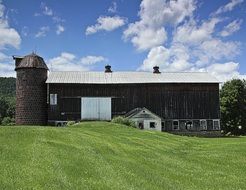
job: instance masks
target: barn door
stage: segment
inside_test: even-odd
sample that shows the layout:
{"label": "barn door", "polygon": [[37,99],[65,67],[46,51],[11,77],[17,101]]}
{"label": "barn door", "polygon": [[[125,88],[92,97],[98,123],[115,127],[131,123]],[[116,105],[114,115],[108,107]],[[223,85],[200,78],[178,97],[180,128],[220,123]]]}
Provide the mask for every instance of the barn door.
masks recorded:
{"label": "barn door", "polygon": [[111,98],[102,98],[86,97],[81,99],[81,119],[84,120],[111,120]]}

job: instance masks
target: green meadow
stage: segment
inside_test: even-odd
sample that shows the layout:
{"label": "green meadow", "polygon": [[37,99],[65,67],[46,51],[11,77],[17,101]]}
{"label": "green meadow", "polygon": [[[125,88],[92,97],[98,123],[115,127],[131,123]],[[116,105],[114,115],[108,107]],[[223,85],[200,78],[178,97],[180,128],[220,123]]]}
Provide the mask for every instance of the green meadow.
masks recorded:
{"label": "green meadow", "polygon": [[84,189],[122,189],[126,190],[131,189],[176,189],[193,189],[197,190],[204,189],[246,189],[246,137],[224,138],[203,138],[179,136],[161,132],[144,131],[117,124],[106,122],[85,122],[78,125],[66,127],[42,127],[30,126],[0,127],[0,189]]}

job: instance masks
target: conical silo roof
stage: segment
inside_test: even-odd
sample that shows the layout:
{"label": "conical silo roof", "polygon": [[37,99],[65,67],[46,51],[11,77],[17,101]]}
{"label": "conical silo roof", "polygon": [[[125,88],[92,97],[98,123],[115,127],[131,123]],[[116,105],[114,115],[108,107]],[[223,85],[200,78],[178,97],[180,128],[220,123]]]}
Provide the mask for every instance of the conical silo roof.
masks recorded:
{"label": "conical silo roof", "polygon": [[15,69],[15,70],[23,68],[33,68],[44,69],[48,70],[48,68],[43,59],[43,58],[34,53],[31,54],[26,56],[22,59],[20,63]]}

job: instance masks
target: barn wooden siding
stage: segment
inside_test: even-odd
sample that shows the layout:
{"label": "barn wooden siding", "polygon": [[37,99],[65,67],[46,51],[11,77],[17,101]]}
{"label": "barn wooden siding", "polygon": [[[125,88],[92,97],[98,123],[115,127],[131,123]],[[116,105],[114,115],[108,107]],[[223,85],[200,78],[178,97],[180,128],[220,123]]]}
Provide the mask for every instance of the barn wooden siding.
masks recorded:
{"label": "barn wooden siding", "polygon": [[48,120],[80,120],[81,116],[81,97],[112,97],[112,117],[116,115],[122,115],[137,107],[145,107],[154,113],[155,113],[165,119],[211,119],[220,118],[219,101],[219,84],[209,83],[167,83],[163,84],[86,84],[49,84],[49,94],[57,94],[58,98],[58,104],[55,106],[49,106],[48,113]]}

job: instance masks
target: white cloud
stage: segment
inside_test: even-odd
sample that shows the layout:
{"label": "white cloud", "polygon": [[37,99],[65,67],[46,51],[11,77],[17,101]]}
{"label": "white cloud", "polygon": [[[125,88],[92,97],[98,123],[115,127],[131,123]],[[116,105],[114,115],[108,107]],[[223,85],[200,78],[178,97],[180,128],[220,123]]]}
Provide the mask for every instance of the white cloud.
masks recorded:
{"label": "white cloud", "polygon": [[221,59],[227,59],[232,58],[239,54],[240,50],[240,43],[232,41],[223,41],[220,39],[213,36],[217,36],[215,28],[217,24],[223,21],[223,19],[219,19],[215,17],[213,17],[208,20],[203,20],[199,26],[196,21],[192,19],[177,28],[176,32],[173,33],[173,41],[171,45],[178,43],[185,45],[191,58],[196,59],[195,63],[197,67],[205,66]]}
{"label": "white cloud", "polygon": [[82,58],[81,58],[80,62],[85,65],[90,65],[94,64],[98,62],[102,62],[108,60],[102,56],[87,56]]}
{"label": "white cloud", "polygon": [[1,52],[0,53],[0,60],[1,62],[4,61],[9,58],[7,55]]}
{"label": "white cloud", "polygon": [[0,52],[0,77],[13,77],[15,76],[14,65],[12,58],[12,57]]}
{"label": "white cloud", "polygon": [[0,1],[0,18],[2,18],[4,16],[5,6],[3,5],[1,0]]}
{"label": "white cloud", "polygon": [[246,75],[240,75],[239,71],[238,73],[239,67],[239,63],[233,62],[228,62],[224,63],[217,63],[213,64],[206,68],[206,72],[207,71],[211,74],[217,78],[222,82],[224,82],[231,79],[235,78],[246,79]]}
{"label": "white cloud", "polygon": [[[136,48],[140,51],[147,50],[160,45],[164,43],[166,41],[167,37],[167,36],[166,32],[164,28],[155,29],[149,28],[145,28],[141,29],[142,28],[135,29],[139,31],[140,32],[134,33],[138,35],[134,35],[132,31],[133,30],[134,30],[134,28],[127,28],[129,29],[125,31],[124,34],[128,39],[132,34],[131,41]],[[136,24],[135,26],[137,26]]]}
{"label": "white cloud", "polygon": [[143,63],[138,70],[151,71],[155,65],[159,66],[162,71],[166,72],[185,71],[189,70],[192,66],[193,65],[188,62],[189,58],[189,55],[186,48],[182,45],[180,44],[176,44],[171,47],[173,48],[168,49],[162,46],[156,47],[151,49],[147,57],[144,61]]}
{"label": "white cloud", "polygon": [[4,14],[5,10],[5,7],[0,0],[0,49],[5,48],[7,47],[5,46],[11,46],[15,48],[19,48],[19,46],[21,42],[21,38],[19,34],[15,29],[10,27],[8,23],[7,16],[6,18]]}
{"label": "white cloud", "polygon": [[[5,16],[5,6],[3,5],[1,0],[0,1],[0,51],[1,49],[6,50],[10,46],[15,48],[19,48],[21,41],[20,35],[19,34],[15,29],[10,27],[8,22],[8,18],[9,17]],[[0,76],[7,77],[13,77],[15,76],[14,65],[12,58],[12,57],[7,55],[2,52],[0,52]]]}
{"label": "white cloud", "polygon": [[34,13],[35,18],[36,17],[41,16],[41,14],[36,12],[37,13]]}
{"label": "white cloud", "polygon": [[148,54],[147,58],[146,58],[141,66],[138,70],[150,71],[152,70],[154,66],[158,65],[161,69],[165,68],[169,66],[168,60],[170,56],[170,51],[164,47],[163,46],[159,46],[159,47],[152,48]]}
{"label": "white cloud", "polygon": [[220,34],[221,36],[225,37],[231,35],[235,32],[239,30],[240,30],[241,25],[243,21],[242,19],[237,19],[233,21],[224,27]]}
{"label": "white cloud", "polygon": [[43,1],[41,4],[41,9],[43,14],[48,16],[52,16],[53,14],[53,13],[52,9],[47,6]]}
{"label": "white cloud", "polygon": [[[226,79],[226,74],[228,79],[232,76],[240,76],[238,72],[238,67],[235,67],[235,65],[217,65],[215,63],[220,60],[232,58],[239,53],[238,46],[237,42],[223,42],[218,39],[205,40],[205,41],[199,45],[195,46],[194,49],[185,44],[181,43],[173,42],[169,49],[163,46],[153,47],[148,54],[147,58],[143,62],[143,63],[138,70],[151,71],[154,65],[159,66],[161,71],[168,72],[176,72],[199,71],[209,71],[211,74],[220,79]],[[219,66],[223,67],[220,71],[218,70]],[[216,68],[216,73],[211,71]],[[224,72],[230,70],[233,75],[229,74],[231,72]]]}
{"label": "white cloud", "polygon": [[34,16],[44,16],[42,15],[50,17],[53,21],[53,22],[57,24],[60,24],[66,21],[55,13],[57,12],[54,11],[43,2],[42,1],[40,6],[41,10],[41,13],[38,12],[34,13]]}
{"label": "white cloud", "polygon": [[83,71],[88,70],[85,67],[77,63],[77,60],[75,55],[70,53],[64,52],[59,56],[48,60],[48,67],[49,67],[51,71],[75,71],[79,70]]}
{"label": "white cloud", "polygon": [[190,17],[195,9],[196,8],[195,1],[193,0],[178,0],[174,1],[158,0],[152,1],[154,0],[144,0],[141,2],[139,16],[140,14],[140,22],[142,22],[147,25],[149,25],[153,27],[160,27],[164,24],[169,23],[173,25],[175,25],[181,23],[186,17]]}
{"label": "white cloud", "polygon": [[57,26],[56,34],[59,35],[63,32],[65,31],[65,30],[64,26],[63,26],[59,24]]}
{"label": "white cloud", "polygon": [[134,23],[129,24],[128,28],[124,31],[123,38],[126,40],[130,40],[133,44],[138,50],[147,50],[157,46],[159,46],[165,42],[167,38],[166,29],[165,31],[164,25],[169,24],[175,26],[183,22],[187,18],[191,16],[196,7],[194,0],[179,0],[175,1],[155,0],[156,1],[150,0],[142,0],[140,7],[140,13],[139,11],[140,20]]}
{"label": "white cloud", "polygon": [[108,12],[112,13],[116,13],[117,11],[117,3],[116,2],[112,2],[112,5],[108,8]]}
{"label": "white cloud", "polygon": [[184,24],[179,26],[177,29],[175,34],[174,35],[174,41],[177,42],[184,43],[190,45],[196,45],[204,41],[212,38],[212,36],[211,36],[214,31],[215,27],[217,23],[221,22],[221,19],[215,18],[213,18],[208,21],[204,21],[200,26],[192,19]]}
{"label": "white cloud", "polygon": [[10,28],[7,23],[2,23],[5,21],[1,20],[0,21],[0,49],[5,47],[6,46],[11,46],[17,48],[19,48],[20,42],[21,44],[21,39],[19,34],[14,28]]}
{"label": "white cloud", "polygon": [[190,70],[193,64],[190,61],[189,63],[190,57],[190,52],[188,48],[184,45],[179,43],[175,43],[171,46],[170,51],[170,67],[167,69],[173,72],[178,71],[186,71]]}
{"label": "white cloud", "polygon": [[0,77],[15,77],[16,74],[14,70],[15,67],[13,63],[8,63],[10,62],[6,63],[1,63],[0,61]]}
{"label": "white cloud", "polygon": [[237,71],[239,66],[239,64],[234,62],[229,62],[222,64],[218,64],[218,63],[210,65],[210,66],[206,69],[212,73],[216,74],[218,73],[229,74],[233,71]]}
{"label": "white cloud", "polygon": [[34,36],[36,37],[42,37],[46,36],[46,33],[51,29],[55,28],[55,31],[57,35],[59,35],[63,32],[65,31],[64,23],[65,21],[64,19],[57,15],[57,13],[55,12],[43,2],[41,2],[40,9],[41,7],[41,11],[40,13],[38,12],[34,13],[34,15],[35,17],[40,16],[46,16],[51,19],[52,19],[53,23],[55,24],[54,27],[41,27],[39,32]]}
{"label": "white cloud", "polygon": [[54,23],[59,23],[57,24],[61,23],[64,23],[65,21],[66,20],[62,18],[56,15],[52,17],[52,19]]}
{"label": "white cloud", "polygon": [[21,33],[23,36],[27,36],[29,32],[29,28],[26,26],[24,26],[21,31]]}
{"label": "white cloud", "polygon": [[127,20],[123,18],[118,16],[112,16],[114,17],[106,16],[100,16],[97,20],[97,24],[87,27],[86,31],[86,35],[94,34],[95,33],[102,30],[109,31],[115,30],[116,29],[124,25],[125,25],[126,21]]}
{"label": "white cloud", "polygon": [[238,42],[224,42],[218,39],[212,39],[202,43],[200,47],[199,47],[201,52],[209,58],[211,59],[218,60],[223,59],[221,58],[229,59],[234,57],[240,53],[239,44]]}
{"label": "white cloud", "polygon": [[45,37],[47,33],[50,29],[49,26],[42,26],[44,27],[40,27],[39,31],[35,34],[36,39],[37,38],[41,37]]}
{"label": "white cloud", "polygon": [[[143,62],[143,64],[137,70],[152,71],[154,66],[159,66],[161,71],[166,72],[176,72],[203,71],[207,71],[211,74],[218,78],[219,80],[223,81],[236,77],[240,78],[241,76],[238,71],[238,63],[230,62],[222,64],[217,64],[216,61],[222,60],[222,58],[230,57],[238,53],[237,45],[235,46],[234,42],[227,42],[225,43],[219,40],[212,39],[211,41],[206,41],[200,46],[196,46],[196,48],[205,48],[193,51],[185,45],[181,43],[173,43],[170,48],[166,48],[162,46],[152,48],[148,54],[147,58]],[[199,51],[201,55],[196,55],[197,51]]]}
{"label": "white cloud", "polygon": [[49,67],[51,71],[85,71],[90,70],[90,67],[94,65],[96,63],[101,62],[106,60],[107,59],[101,56],[88,56],[80,58],[78,58],[73,54],[65,52],[64,52],[59,56],[48,60],[48,67]]}
{"label": "white cloud", "polygon": [[242,3],[243,3],[244,0],[231,0],[229,3],[223,6],[219,7],[219,9],[213,14],[215,15],[230,11],[232,11],[234,8],[236,6]]}
{"label": "white cloud", "polygon": [[[200,20],[193,15],[196,5],[196,1],[172,1],[158,0],[154,1],[148,0],[143,0],[140,6],[140,13],[139,11],[140,20],[134,23],[129,24],[123,35],[124,39],[130,40],[137,50],[150,50],[147,56],[137,70],[152,71],[154,66],[159,66],[161,71],[170,72],[207,71],[216,77],[223,81],[233,77],[241,78],[246,76],[239,73],[239,63],[232,61],[240,52],[241,43],[240,42],[222,39],[220,37],[222,31],[218,31],[217,25],[222,25],[227,19],[222,17],[212,16],[208,17],[208,19]],[[224,30],[231,34],[240,29],[241,20],[237,20],[224,27]],[[231,11],[238,2],[233,1],[233,4],[226,5],[223,11]],[[165,35],[158,35],[155,33],[161,29],[165,31]],[[189,11],[180,13],[183,7],[187,6]],[[173,32],[166,33],[171,28]]]}

